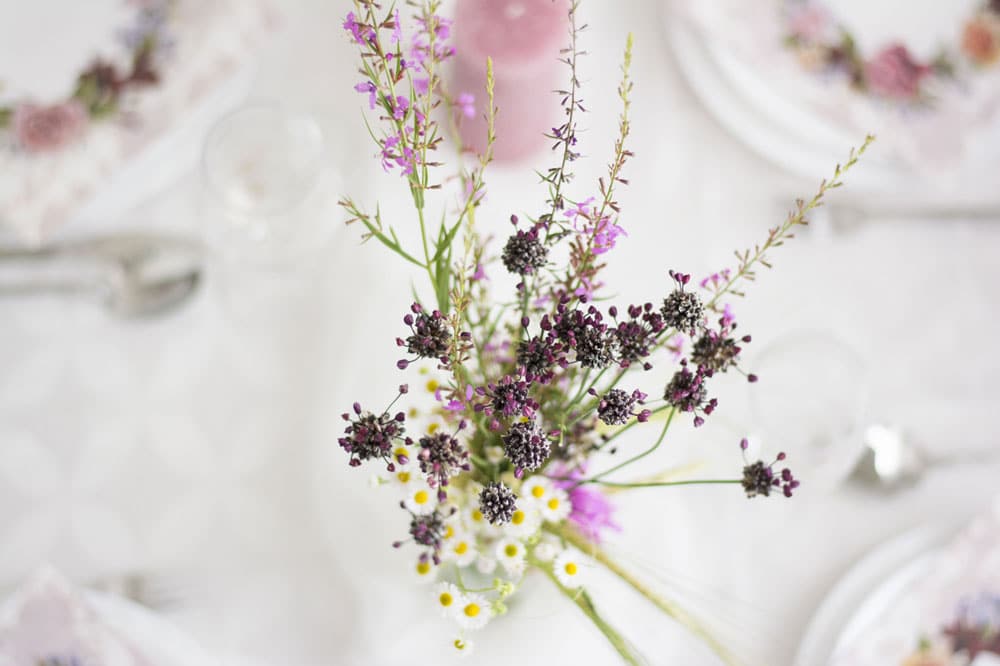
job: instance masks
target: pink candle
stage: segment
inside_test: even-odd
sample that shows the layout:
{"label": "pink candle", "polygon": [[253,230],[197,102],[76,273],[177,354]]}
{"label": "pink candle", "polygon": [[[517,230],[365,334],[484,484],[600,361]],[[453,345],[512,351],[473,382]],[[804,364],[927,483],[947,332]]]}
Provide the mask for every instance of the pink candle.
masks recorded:
{"label": "pink candle", "polygon": [[497,107],[495,158],[508,161],[524,158],[548,143],[543,135],[560,123],[559,99],[552,91],[566,87],[569,77],[568,67],[559,62],[560,50],[568,44],[568,18],[569,4],[567,0],[459,0],[454,23],[456,52],[454,78],[449,86],[453,94],[470,93],[475,95],[475,117],[462,119],[461,134],[464,144],[480,152],[485,147],[486,135],[485,113],[486,109],[485,77],[486,57],[493,58],[495,85],[495,103]]}

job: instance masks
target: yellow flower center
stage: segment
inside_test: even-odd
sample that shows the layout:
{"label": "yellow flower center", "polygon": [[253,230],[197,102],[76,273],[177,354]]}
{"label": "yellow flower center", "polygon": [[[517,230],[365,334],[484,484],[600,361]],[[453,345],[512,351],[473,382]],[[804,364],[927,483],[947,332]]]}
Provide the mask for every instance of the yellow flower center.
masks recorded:
{"label": "yellow flower center", "polygon": [[439,423],[432,423],[428,426],[427,430],[428,434],[433,434],[439,429],[440,425]]}
{"label": "yellow flower center", "polygon": [[461,555],[465,554],[468,550],[468,544],[465,542],[460,542],[455,546],[454,551],[456,554]]}
{"label": "yellow flower center", "polygon": [[419,413],[417,409],[415,407],[411,407],[408,411],[408,417],[412,419],[416,417]]}
{"label": "yellow flower center", "polygon": [[545,491],[542,486],[534,486],[531,491],[532,496],[537,499],[539,499],[544,496]]}
{"label": "yellow flower center", "polygon": [[426,388],[429,393],[434,393],[439,387],[439,383],[434,379],[429,379],[426,384]]}
{"label": "yellow flower center", "polygon": [[409,457],[409,452],[406,448],[402,447],[398,447],[394,450],[394,454],[397,458],[403,456]]}
{"label": "yellow flower center", "polygon": [[478,604],[472,603],[466,605],[463,611],[466,616],[471,618],[479,615],[481,609]]}
{"label": "yellow flower center", "polygon": [[416,493],[415,494],[413,499],[418,505],[422,505],[429,501],[430,497],[428,492],[424,490],[421,490]]}
{"label": "yellow flower center", "polygon": [[446,539],[448,539],[454,536],[454,529],[452,525],[447,525],[446,530],[444,537]]}
{"label": "yellow flower center", "polygon": [[442,606],[447,607],[452,604],[454,600],[452,596],[449,592],[442,592],[439,597],[439,602]]}
{"label": "yellow flower center", "polygon": [[548,501],[547,505],[549,509],[554,511],[558,509],[560,505],[560,502],[558,498],[553,498]]}
{"label": "yellow flower center", "polygon": [[416,565],[416,570],[419,575],[426,575],[430,572],[431,568],[431,564],[428,562],[418,562],[417,567]]}
{"label": "yellow flower center", "polygon": [[472,512],[471,516],[472,522],[481,522],[483,519],[483,514],[477,509]]}
{"label": "yellow flower center", "polygon": [[404,471],[400,471],[397,475],[398,480],[402,483],[407,483],[411,478],[410,472]]}
{"label": "yellow flower center", "polygon": [[454,643],[453,644],[456,649],[460,650],[464,650],[467,646],[467,644],[461,639],[455,639]]}
{"label": "yellow flower center", "polygon": [[519,550],[516,544],[509,544],[505,546],[504,551],[505,555],[509,557],[514,557],[518,554]]}
{"label": "yellow flower center", "polygon": [[577,565],[573,562],[567,562],[564,566],[564,570],[567,575],[572,576],[576,575],[578,570]]}
{"label": "yellow flower center", "polygon": [[516,510],[513,515],[511,521],[515,525],[519,525],[523,523],[526,517],[525,513],[521,510]]}

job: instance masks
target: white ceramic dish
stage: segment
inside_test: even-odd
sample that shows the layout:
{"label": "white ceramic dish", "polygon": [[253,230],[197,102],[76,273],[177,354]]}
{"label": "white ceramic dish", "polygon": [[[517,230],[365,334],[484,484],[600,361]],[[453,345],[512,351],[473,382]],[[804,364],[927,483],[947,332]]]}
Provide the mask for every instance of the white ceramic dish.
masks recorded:
{"label": "white ceramic dish", "polygon": [[[217,666],[217,661],[209,658],[193,639],[151,611],[131,601],[104,593],[86,592],[85,597],[105,622],[123,638],[138,648],[153,666]],[[0,615],[7,613],[10,601],[0,604]]]}
{"label": "white ceramic dish", "polygon": [[822,666],[828,663],[832,655],[851,644],[869,628],[881,619],[912,583],[920,579],[933,565],[935,558],[958,531],[954,526],[921,526],[881,545],[861,560],[835,585],[810,622],[795,659],[795,666]]}

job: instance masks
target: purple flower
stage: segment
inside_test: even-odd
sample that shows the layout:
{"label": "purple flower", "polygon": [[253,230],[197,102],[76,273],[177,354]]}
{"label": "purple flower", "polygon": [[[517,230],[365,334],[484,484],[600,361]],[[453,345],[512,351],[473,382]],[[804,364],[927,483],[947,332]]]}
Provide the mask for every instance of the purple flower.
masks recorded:
{"label": "purple flower", "polygon": [[377,88],[373,82],[369,81],[365,81],[355,85],[354,88],[357,92],[364,94],[366,92],[369,96],[369,109],[375,109],[377,101]]}
{"label": "purple flower", "polygon": [[651,369],[652,365],[644,359],[650,355],[652,346],[660,332],[664,330],[666,326],[661,314],[655,310],[653,304],[648,302],[643,305],[630,305],[627,310],[629,319],[617,321],[618,311],[616,307],[609,308],[609,313],[616,322],[618,326],[611,331],[616,341],[616,359],[622,368],[628,368],[632,363],[643,362],[643,367],[647,370]]}
{"label": "purple flower", "polygon": [[342,26],[347,32],[351,33],[352,37],[357,44],[366,45],[374,38],[374,32],[369,28],[365,28],[362,24],[358,23],[353,12],[349,12],[346,16]]}
{"label": "purple flower", "polygon": [[405,117],[410,105],[408,98],[401,96],[396,96],[395,103],[393,106],[393,118],[396,120],[403,120]]}
{"label": "purple flower", "polygon": [[553,476],[559,479],[553,482],[556,487],[567,489],[572,508],[569,518],[576,526],[584,537],[596,544],[601,543],[602,531],[611,530],[620,532],[621,528],[614,520],[615,507],[606,495],[598,489],[585,485],[576,485],[577,481],[582,478],[585,470],[579,469],[567,474],[565,470],[555,472]]}
{"label": "purple flower", "polygon": [[402,35],[402,28],[398,8],[394,14],[394,24],[391,39],[391,44],[397,44],[401,41]]}
{"label": "purple flower", "polygon": [[608,217],[602,217],[591,231],[594,239],[593,254],[598,255],[604,254],[615,247],[616,243],[616,239],[620,236],[628,236],[627,232],[616,223],[611,222]]}
{"label": "purple flower", "polygon": [[461,93],[457,99],[457,105],[458,107],[466,118],[473,118],[475,115],[475,97],[470,93]]}
{"label": "purple flower", "polygon": [[872,92],[883,97],[900,100],[913,99],[919,95],[921,81],[932,71],[931,67],[917,63],[909,51],[903,44],[895,44],[884,49],[866,63],[864,69],[865,79]]}
{"label": "purple flower", "polygon": [[[793,491],[801,485],[789,468],[784,468],[777,474],[774,469],[774,465],[785,460],[787,454],[780,452],[772,463],[767,464],[759,460],[745,465],[743,471],[742,486],[749,499],[759,495],[769,496],[772,489],[776,488],[780,489],[785,497],[792,497]],[[745,453],[749,445],[745,437],[740,443],[741,450]]]}
{"label": "purple flower", "polygon": [[[519,375],[506,375],[497,382],[475,390],[479,395],[487,398],[487,402],[476,405],[475,410],[491,414],[497,414],[507,417],[522,416],[531,418],[540,405],[529,396],[529,384]],[[494,421],[493,425],[495,430],[500,425]]]}
{"label": "purple flower", "polygon": [[32,104],[21,104],[15,108],[11,121],[12,131],[18,146],[28,152],[36,153],[57,150],[64,147],[78,138],[86,128],[89,118],[86,108],[76,99],[67,102],[50,106],[40,106]]}
{"label": "purple flower", "polygon": [[[396,338],[397,346],[404,347],[417,358],[438,359],[442,365],[447,365],[449,360],[448,356],[451,340],[451,332],[446,319],[440,311],[434,310],[428,314],[419,303],[412,303],[410,312],[403,319],[404,324],[410,328],[411,333],[407,338]],[[413,359],[403,359],[397,365],[404,370]]]}

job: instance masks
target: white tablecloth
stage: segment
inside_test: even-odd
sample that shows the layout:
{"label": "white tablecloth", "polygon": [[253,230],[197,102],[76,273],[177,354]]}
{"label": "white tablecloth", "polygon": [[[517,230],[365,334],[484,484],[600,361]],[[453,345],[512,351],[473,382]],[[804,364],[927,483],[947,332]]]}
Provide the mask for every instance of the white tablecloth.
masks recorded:
{"label": "white tablecloth", "polygon": [[[400,382],[392,340],[409,299],[409,271],[373,244],[358,250],[357,228],[340,229],[316,266],[278,280],[251,274],[214,274],[193,305],[170,319],[128,324],[112,321],[83,303],[0,304],[0,581],[10,584],[45,559],[82,581],[127,570],[152,571],[180,602],[169,610],[173,618],[226,663],[319,666],[342,664],[386,666],[438,661],[448,637],[421,590],[409,584],[404,557],[388,545],[404,527],[397,508],[367,487],[367,473],[350,469],[336,443],[341,412],[355,400],[379,402]],[[868,225],[847,234],[808,233],[773,255],[778,267],[762,277],[738,311],[757,348],[785,331],[821,326],[853,341],[872,367],[870,417],[876,422],[900,425],[938,452],[997,446],[990,418],[997,402],[998,264],[1000,224],[925,223]],[[646,573],[658,573],[665,590],[698,612],[753,665],[789,664],[810,615],[840,574],[878,542],[920,523],[966,519],[995,492],[997,467],[983,464],[937,470],[914,489],[888,497],[853,487],[825,493],[805,484],[795,501],[747,501],[738,493],[710,488],[620,496],[622,532],[611,548]],[[589,110],[574,194],[584,198],[606,161],[617,111],[612,101],[625,32],[636,32],[633,184],[621,194],[628,236],[613,253],[608,274],[624,300],[651,300],[666,291],[669,267],[700,275],[731,263],[731,250],[763,237],[796,195],[808,195],[824,174],[783,176],[722,131],[695,99],[670,60],[655,0],[585,3],[583,78]],[[397,177],[381,175],[363,138],[352,51],[340,34],[342,3],[300,0],[286,3],[286,25],[262,61],[252,95],[316,113],[327,132],[347,190],[365,202],[382,201],[384,215],[410,219]],[[538,581],[537,589],[480,637],[475,664],[613,663],[614,655],[581,616]],[[712,656],[627,590],[601,577],[593,594],[609,616],[654,664],[714,664]],[[722,390],[723,404],[707,428],[695,433],[685,423],[655,463],[702,461],[711,469],[739,465],[736,443],[752,424],[746,384],[733,380]],[[497,168],[491,178],[481,224],[503,234],[511,212],[535,211],[545,195],[530,168]],[[198,232],[198,178],[192,174],[151,201],[121,215],[118,224]],[[254,311],[235,312],[219,283],[224,279],[254,292]],[[530,167],[544,167],[550,159],[543,153]]]}

